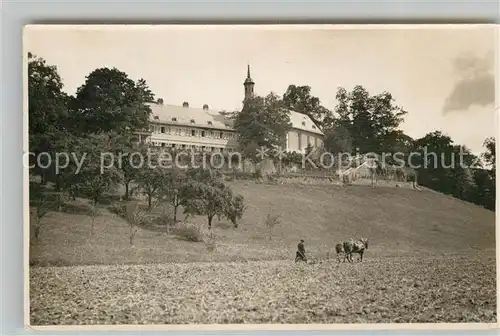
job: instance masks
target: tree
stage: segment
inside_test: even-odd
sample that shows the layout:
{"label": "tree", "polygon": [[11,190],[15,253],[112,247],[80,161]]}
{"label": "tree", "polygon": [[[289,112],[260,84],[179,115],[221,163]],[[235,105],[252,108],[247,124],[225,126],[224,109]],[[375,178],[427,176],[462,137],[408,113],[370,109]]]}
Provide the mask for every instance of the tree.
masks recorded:
{"label": "tree", "polygon": [[107,154],[113,152],[112,143],[111,138],[114,136],[110,134],[93,134],[81,139],[79,151],[82,155],[85,154],[85,161],[79,172],[74,174],[71,179],[71,183],[76,184],[77,188],[76,193],[91,200],[92,210],[92,235],[94,231],[95,218],[98,214],[97,206],[104,194],[113,191],[117,184],[121,182],[122,177],[118,169]]}
{"label": "tree", "polygon": [[481,203],[488,209],[495,211],[496,207],[496,149],[495,138],[489,136],[485,141],[483,145],[487,150],[481,155],[484,160],[489,167],[484,170],[477,170],[475,176],[475,181],[479,191],[477,197],[481,199]]}
{"label": "tree", "polygon": [[450,137],[438,131],[427,134],[423,138],[415,140],[415,146],[417,151],[420,155],[420,161],[411,163],[420,165],[419,171],[419,183],[430,188],[453,196],[460,199],[472,202],[476,202],[474,198],[476,193],[477,186],[475,182],[473,169],[481,168],[474,166],[477,158],[465,146],[455,145]]}
{"label": "tree", "polygon": [[148,125],[149,118],[151,110],[146,103],[154,102],[154,96],[144,79],[140,79],[136,82],[129,78],[127,74],[115,68],[99,68],[90,73],[86,78],[86,82],[77,90],[74,107],[77,112],[77,118],[82,122],[84,133],[96,133],[114,131],[118,133],[123,133],[145,129]]}
{"label": "tree", "polygon": [[165,178],[165,184],[161,186],[160,194],[161,194],[160,198],[164,199],[172,206],[173,210],[173,220],[175,224],[177,221],[177,213],[179,206],[185,204],[186,199],[189,195],[186,190],[185,186],[188,180],[185,172],[181,170],[174,167],[169,170]]}
{"label": "tree", "polygon": [[67,107],[68,97],[63,91],[63,84],[56,66],[48,65],[44,59],[36,56],[28,52],[28,97],[29,119],[29,131],[30,145],[35,149],[38,144],[36,140],[41,136],[44,136],[53,131],[60,129],[60,123],[67,115]]}
{"label": "tree", "polygon": [[127,200],[130,194],[130,183],[135,180],[146,161],[148,146],[142,143],[138,143],[135,138],[129,134],[124,135],[116,135],[113,140],[113,148],[118,167],[122,173],[123,179],[122,181],[125,187],[124,199]]}
{"label": "tree", "polygon": [[226,216],[232,223],[234,227],[234,228],[238,228],[238,220],[242,218],[245,210],[244,201],[244,197],[241,195],[238,195],[230,197],[227,208],[226,209]]}
{"label": "tree", "polygon": [[283,96],[283,103],[286,108],[293,111],[307,115],[318,127],[323,128],[324,125],[330,123],[333,117],[332,112],[323,106],[318,98],[311,95],[311,86],[303,86],[289,85],[289,86]]}
{"label": "tree", "polygon": [[[184,205],[184,211],[186,215],[201,215],[207,217],[208,228],[211,229],[214,216],[227,218],[232,221],[238,219],[242,214],[242,196],[236,200],[231,189],[223,183],[223,177],[221,173],[215,170],[199,168],[192,168],[187,171],[188,181],[184,186],[184,195],[186,195],[186,201]],[[241,207],[236,210],[234,203]]]}
{"label": "tree", "polygon": [[126,205],[125,214],[126,219],[129,224],[129,242],[131,246],[134,246],[134,238],[138,231],[140,226],[144,225],[146,222],[146,215],[145,211],[140,210],[138,206],[138,202],[131,202]]}
{"label": "tree", "polygon": [[450,137],[439,131],[435,131],[427,134],[423,137],[415,141],[416,150],[419,154],[418,160],[413,160],[412,164],[419,165],[418,172],[420,184],[435,190],[443,192],[447,194],[452,194],[453,183],[451,170],[444,167],[451,165],[452,161],[453,143]]}
{"label": "tree", "polygon": [[269,238],[271,241],[274,230],[274,229],[277,225],[281,223],[281,216],[279,215],[274,215],[268,214],[265,220],[265,224],[269,231]]}
{"label": "tree", "polygon": [[235,129],[239,137],[240,150],[248,158],[254,161],[258,161],[257,150],[262,148],[270,150],[276,147],[283,147],[284,138],[291,127],[289,111],[284,106],[282,100],[276,95],[271,93],[264,98],[257,96],[245,100],[243,108],[238,114],[235,120]]}
{"label": "tree", "polygon": [[474,181],[476,188],[473,198],[475,200],[474,203],[481,205],[490,210],[495,211],[495,205],[496,197],[495,193],[496,191],[495,180],[487,169],[478,169],[473,169]]}
{"label": "tree", "polygon": [[52,212],[57,211],[60,206],[64,203],[59,193],[51,194],[45,193],[43,187],[35,183],[31,183],[29,193],[30,205],[35,220],[33,224],[34,228],[34,239],[38,240],[43,226],[43,222],[42,220],[48,213]]}
{"label": "tree", "polygon": [[482,154],[483,158],[490,167],[491,165],[491,170],[494,174],[496,167],[496,158],[495,153],[496,155],[496,149],[495,138],[493,137],[489,137],[484,141],[483,145],[486,149],[486,151]]}
{"label": "tree", "polygon": [[[343,88],[339,88],[336,95],[338,103],[334,111],[335,117],[330,125],[335,121],[336,128],[342,127],[352,140],[352,144],[354,148],[359,148],[361,153],[377,152],[381,152],[385,151],[384,140],[391,132],[396,131],[404,116],[407,112],[401,107],[396,105],[393,96],[388,92],[384,92],[373,96],[363,87],[358,85],[350,92]],[[327,133],[329,128],[327,124]]]}
{"label": "tree", "polygon": [[[63,92],[63,84],[56,66],[49,65],[44,59],[28,53],[28,91],[29,135],[29,143],[30,151],[34,153],[36,158],[42,152],[50,153],[53,158],[55,152],[54,145],[58,140],[64,137],[64,127],[66,124],[69,96]],[[46,183],[48,171],[53,167],[45,169],[36,166],[31,172],[42,175],[42,183]]]}
{"label": "tree", "polygon": [[[170,182],[169,173],[169,169],[153,164],[148,163],[143,165],[142,167],[137,173],[135,181],[138,183],[138,187],[147,198],[148,202],[148,210],[152,209],[153,205],[153,200],[155,199],[159,201],[162,198],[163,194],[168,187]],[[153,160],[159,156],[156,154],[152,156]]]}
{"label": "tree", "polygon": [[325,135],[324,146],[327,151],[331,153],[353,153],[353,141],[346,127],[344,127],[340,122],[336,122],[328,127],[328,130]]}

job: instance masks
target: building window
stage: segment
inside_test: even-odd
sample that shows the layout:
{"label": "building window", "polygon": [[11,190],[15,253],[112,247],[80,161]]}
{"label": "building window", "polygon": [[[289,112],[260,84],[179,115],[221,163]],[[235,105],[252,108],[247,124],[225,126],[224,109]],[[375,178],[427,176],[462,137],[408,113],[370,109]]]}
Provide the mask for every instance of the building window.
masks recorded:
{"label": "building window", "polygon": [[184,143],[182,146],[182,149],[185,149],[186,147],[186,145]]}
{"label": "building window", "polygon": [[223,136],[223,132],[220,132],[219,138],[221,138],[222,140]]}
{"label": "building window", "polygon": [[165,133],[166,129],[165,127],[161,127],[161,133]]}
{"label": "building window", "polygon": [[314,125],[311,126],[313,127],[311,128],[316,129],[316,126]]}
{"label": "building window", "polygon": [[191,136],[195,136],[196,135],[196,131],[195,130],[191,130]]}
{"label": "building window", "polygon": [[205,137],[205,131],[202,131],[201,134],[202,137]]}
{"label": "building window", "polygon": [[174,122],[178,121],[177,120],[177,118],[173,117],[172,120]]}
{"label": "building window", "polygon": [[172,144],[171,147],[174,148],[176,147],[176,144]]}
{"label": "building window", "polygon": [[306,122],[304,121],[302,121],[302,125],[305,126],[306,126]]}
{"label": "building window", "polygon": [[161,147],[165,147],[165,143],[161,143]]}
{"label": "building window", "polygon": [[195,124],[195,120],[193,119],[191,119],[190,122],[191,124]]}
{"label": "building window", "polygon": [[208,125],[212,125],[212,121],[208,121]]}

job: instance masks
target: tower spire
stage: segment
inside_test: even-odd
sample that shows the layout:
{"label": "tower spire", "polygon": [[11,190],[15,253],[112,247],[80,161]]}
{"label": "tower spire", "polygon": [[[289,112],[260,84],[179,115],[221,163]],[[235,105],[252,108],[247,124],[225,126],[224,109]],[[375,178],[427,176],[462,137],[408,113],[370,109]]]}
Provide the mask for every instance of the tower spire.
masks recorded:
{"label": "tower spire", "polygon": [[254,86],[255,84],[250,75],[250,66],[251,65],[247,64],[247,77],[244,82],[245,94],[245,99],[249,99],[249,98],[253,97],[254,93]]}

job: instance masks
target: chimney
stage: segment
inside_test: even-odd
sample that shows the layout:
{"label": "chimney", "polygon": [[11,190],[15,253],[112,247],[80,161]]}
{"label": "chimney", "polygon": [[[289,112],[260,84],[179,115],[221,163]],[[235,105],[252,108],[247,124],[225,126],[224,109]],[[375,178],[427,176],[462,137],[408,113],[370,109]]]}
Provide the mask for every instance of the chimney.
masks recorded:
{"label": "chimney", "polygon": [[210,107],[206,104],[203,105],[203,110],[208,110],[209,108]]}
{"label": "chimney", "polygon": [[189,107],[189,103],[187,102],[183,102],[183,105],[181,105],[185,108],[188,108]]}

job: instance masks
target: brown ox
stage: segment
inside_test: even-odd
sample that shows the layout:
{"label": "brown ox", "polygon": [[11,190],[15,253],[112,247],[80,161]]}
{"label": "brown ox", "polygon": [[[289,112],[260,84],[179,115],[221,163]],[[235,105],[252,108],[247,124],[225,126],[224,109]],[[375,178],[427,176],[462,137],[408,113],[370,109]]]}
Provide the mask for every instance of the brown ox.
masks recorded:
{"label": "brown ox", "polygon": [[360,238],[360,239],[356,241],[352,238],[347,241],[343,242],[343,247],[346,258],[349,262],[353,262],[352,256],[353,252],[359,254],[359,261],[363,261],[363,256],[365,249],[368,249],[368,238]]}

